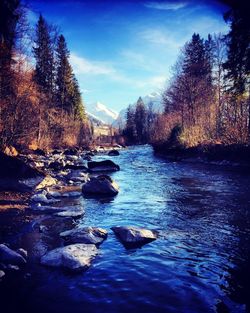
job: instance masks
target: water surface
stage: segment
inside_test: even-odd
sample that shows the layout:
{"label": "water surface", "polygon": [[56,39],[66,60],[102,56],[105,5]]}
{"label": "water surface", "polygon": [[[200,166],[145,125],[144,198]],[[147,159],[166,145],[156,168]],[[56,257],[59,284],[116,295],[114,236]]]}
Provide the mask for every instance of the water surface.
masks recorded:
{"label": "water surface", "polygon": [[[73,275],[57,269],[50,269],[40,266],[35,252],[60,245],[59,239],[39,235],[28,222],[22,229],[22,235],[14,234],[8,237],[16,244],[28,249],[31,255],[31,264],[28,271],[31,275],[20,274],[7,279],[2,285],[1,291],[2,297],[9,301],[10,293],[16,300],[15,308],[19,307],[19,312],[78,312],[181,312],[185,313],[208,312],[248,312],[250,307],[250,176],[235,169],[197,164],[173,163],[154,156],[150,146],[140,146],[121,151],[120,156],[111,158],[121,166],[121,171],[111,174],[120,186],[120,193],[113,199],[88,199],[80,198],[69,201],[73,203],[81,203],[87,213],[78,221],[81,225],[102,227],[110,231],[108,238],[101,246],[99,254],[90,269],[84,273]],[[158,230],[160,234],[159,239],[138,249],[126,250],[109,228],[118,225],[133,225]],[[62,226],[67,229],[73,226],[71,222],[63,219],[52,220],[55,236]],[[10,221],[18,222],[19,215],[14,215]],[[21,217],[29,219],[28,213],[23,213]],[[97,156],[97,160],[108,156]]]}

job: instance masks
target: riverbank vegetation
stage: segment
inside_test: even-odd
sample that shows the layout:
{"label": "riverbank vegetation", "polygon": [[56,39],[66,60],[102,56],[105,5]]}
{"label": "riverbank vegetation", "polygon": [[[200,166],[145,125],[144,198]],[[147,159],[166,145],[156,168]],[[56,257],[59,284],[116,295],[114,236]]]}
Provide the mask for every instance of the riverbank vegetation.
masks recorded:
{"label": "riverbank vegetation", "polygon": [[[151,142],[157,151],[163,152],[171,148],[185,148],[214,145],[244,145],[249,144],[250,136],[250,87],[249,83],[250,65],[250,24],[248,16],[249,10],[246,4],[240,2],[232,5],[231,9],[223,16],[230,27],[228,35],[218,34],[210,35],[206,38],[202,38],[198,33],[194,33],[191,39],[182,47],[177,61],[172,70],[172,76],[162,94],[164,109],[164,114],[155,114],[148,124],[146,123],[149,113],[141,101],[138,101],[134,115],[134,119],[131,119],[131,108],[128,109],[125,131],[129,141],[143,143],[141,139],[141,133],[138,129],[138,124],[145,129],[144,143]],[[137,120],[136,113],[140,107],[144,117]]]}
{"label": "riverbank vegetation", "polygon": [[[81,95],[80,89],[72,68],[69,62],[69,52],[64,36],[58,34],[57,28],[48,24],[41,14],[34,30],[28,25],[24,8],[19,0],[3,0],[0,5],[1,17],[0,72],[0,147],[3,151],[6,146],[13,146],[23,148],[31,147],[46,149],[53,147],[64,147],[85,145],[88,141],[90,136],[90,130]],[[28,45],[31,49],[25,49]]]}

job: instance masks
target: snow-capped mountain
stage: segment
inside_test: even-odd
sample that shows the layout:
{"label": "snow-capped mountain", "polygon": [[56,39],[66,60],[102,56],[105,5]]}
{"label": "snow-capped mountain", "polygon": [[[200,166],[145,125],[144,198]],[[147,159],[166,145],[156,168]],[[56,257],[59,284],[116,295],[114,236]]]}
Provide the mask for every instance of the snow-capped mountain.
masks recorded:
{"label": "snow-capped mountain", "polygon": [[118,113],[110,109],[106,106],[100,102],[95,102],[97,103],[90,104],[86,104],[86,109],[88,116],[89,114],[90,119],[94,119],[99,120],[101,123],[106,124],[112,124],[117,118],[118,117]]}
{"label": "snow-capped mountain", "polygon": [[[144,103],[147,108],[151,108],[153,112],[158,113],[162,113],[164,110],[164,106],[162,102],[162,94],[159,92],[154,92],[150,94],[143,97],[142,98],[142,99]],[[113,126],[116,127],[123,128],[125,125],[126,120],[126,116],[127,108],[121,110],[117,118],[113,123]],[[136,106],[137,101],[132,104],[132,108],[135,108]]]}

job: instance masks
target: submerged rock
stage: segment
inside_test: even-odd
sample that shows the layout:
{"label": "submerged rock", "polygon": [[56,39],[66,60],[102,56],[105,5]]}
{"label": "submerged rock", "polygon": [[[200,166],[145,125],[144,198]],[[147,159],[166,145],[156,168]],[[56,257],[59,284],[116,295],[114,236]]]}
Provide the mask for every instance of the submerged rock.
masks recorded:
{"label": "submerged rock", "polygon": [[83,194],[87,195],[104,196],[113,196],[117,195],[119,191],[119,187],[118,186],[109,176],[105,175],[101,175],[97,177],[92,177],[87,183],[83,185],[82,190]]}
{"label": "submerged rock", "polygon": [[137,227],[131,226],[118,226],[116,227],[112,227],[113,232],[117,235],[120,240],[125,246],[126,247],[138,247],[157,239],[157,232],[155,231]]}
{"label": "submerged rock", "polygon": [[68,269],[74,271],[79,271],[87,269],[91,264],[91,262],[98,252],[98,250],[95,245],[89,244],[91,245],[81,244],[74,244],[52,250],[45,254],[41,259],[41,264],[54,267],[60,267]]}
{"label": "submerged rock", "polygon": [[81,217],[85,212],[83,208],[77,207],[72,207],[71,209],[62,211],[54,214],[55,215],[61,217]]}
{"label": "submerged rock", "polygon": [[101,228],[93,227],[80,227],[60,233],[60,236],[67,240],[67,242],[72,243],[78,243],[93,244],[97,245],[100,244],[106,239],[108,234],[106,230]]}
{"label": "submerged rock", "polygon": [[5,245],[4,244],[0,244],[0,263],[8,264],[21,265],[26,263],[26,259],[19,253],[11,249]]}
{"label": "submerged rock", "polygon": [[116,171],[120,170],[120,167],[112,161],[110,160],[105,160],[103,161],[92,161],[88,162],[88,167],[91,172],[111,171]]}

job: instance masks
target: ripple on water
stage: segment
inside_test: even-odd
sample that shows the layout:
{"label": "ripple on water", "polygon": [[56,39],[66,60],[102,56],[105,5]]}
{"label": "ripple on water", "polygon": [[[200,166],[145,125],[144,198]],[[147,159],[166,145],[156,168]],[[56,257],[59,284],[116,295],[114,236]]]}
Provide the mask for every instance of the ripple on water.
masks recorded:
{"label": "ripple on water", "polygon": [[[36,275],[30,286],[20,282],[20,287],[24,284],[29,298],[29,308],[48,312],[48,305],[53,313],[83,312],[153,312],[184,313],[215,312],[245,312],[249,306],[249,285],[250,277],[247,273],[250,263],[250,215],[249,207],[250,199],[249,186],[250,180],[248,176],[244,176],[215,167],[194,164],[170,163],[153,156],[152,149],[148,146],[141,146],[121,151],[120,156],[111,159],[122,167],[120,171],[110,174],[120,184],[120,192],[116,198],[99,200],[82,198],[70,200],[72,204],[82,203],[86,213],[78,222],[83,225],[99,226],[109,230],[108,239],[100,246],[100,252],[87,272],[73,276],[66,273],[45,268]],[[113,233],[110,228],[119,225],[132,225],[159,230],[159,239],[137,249],[126,250]],[[98,161],[107,157],[97,156]],[[29,238],[28,247],[33,243]],[[43,248],[43,242],[39,243]]]}

